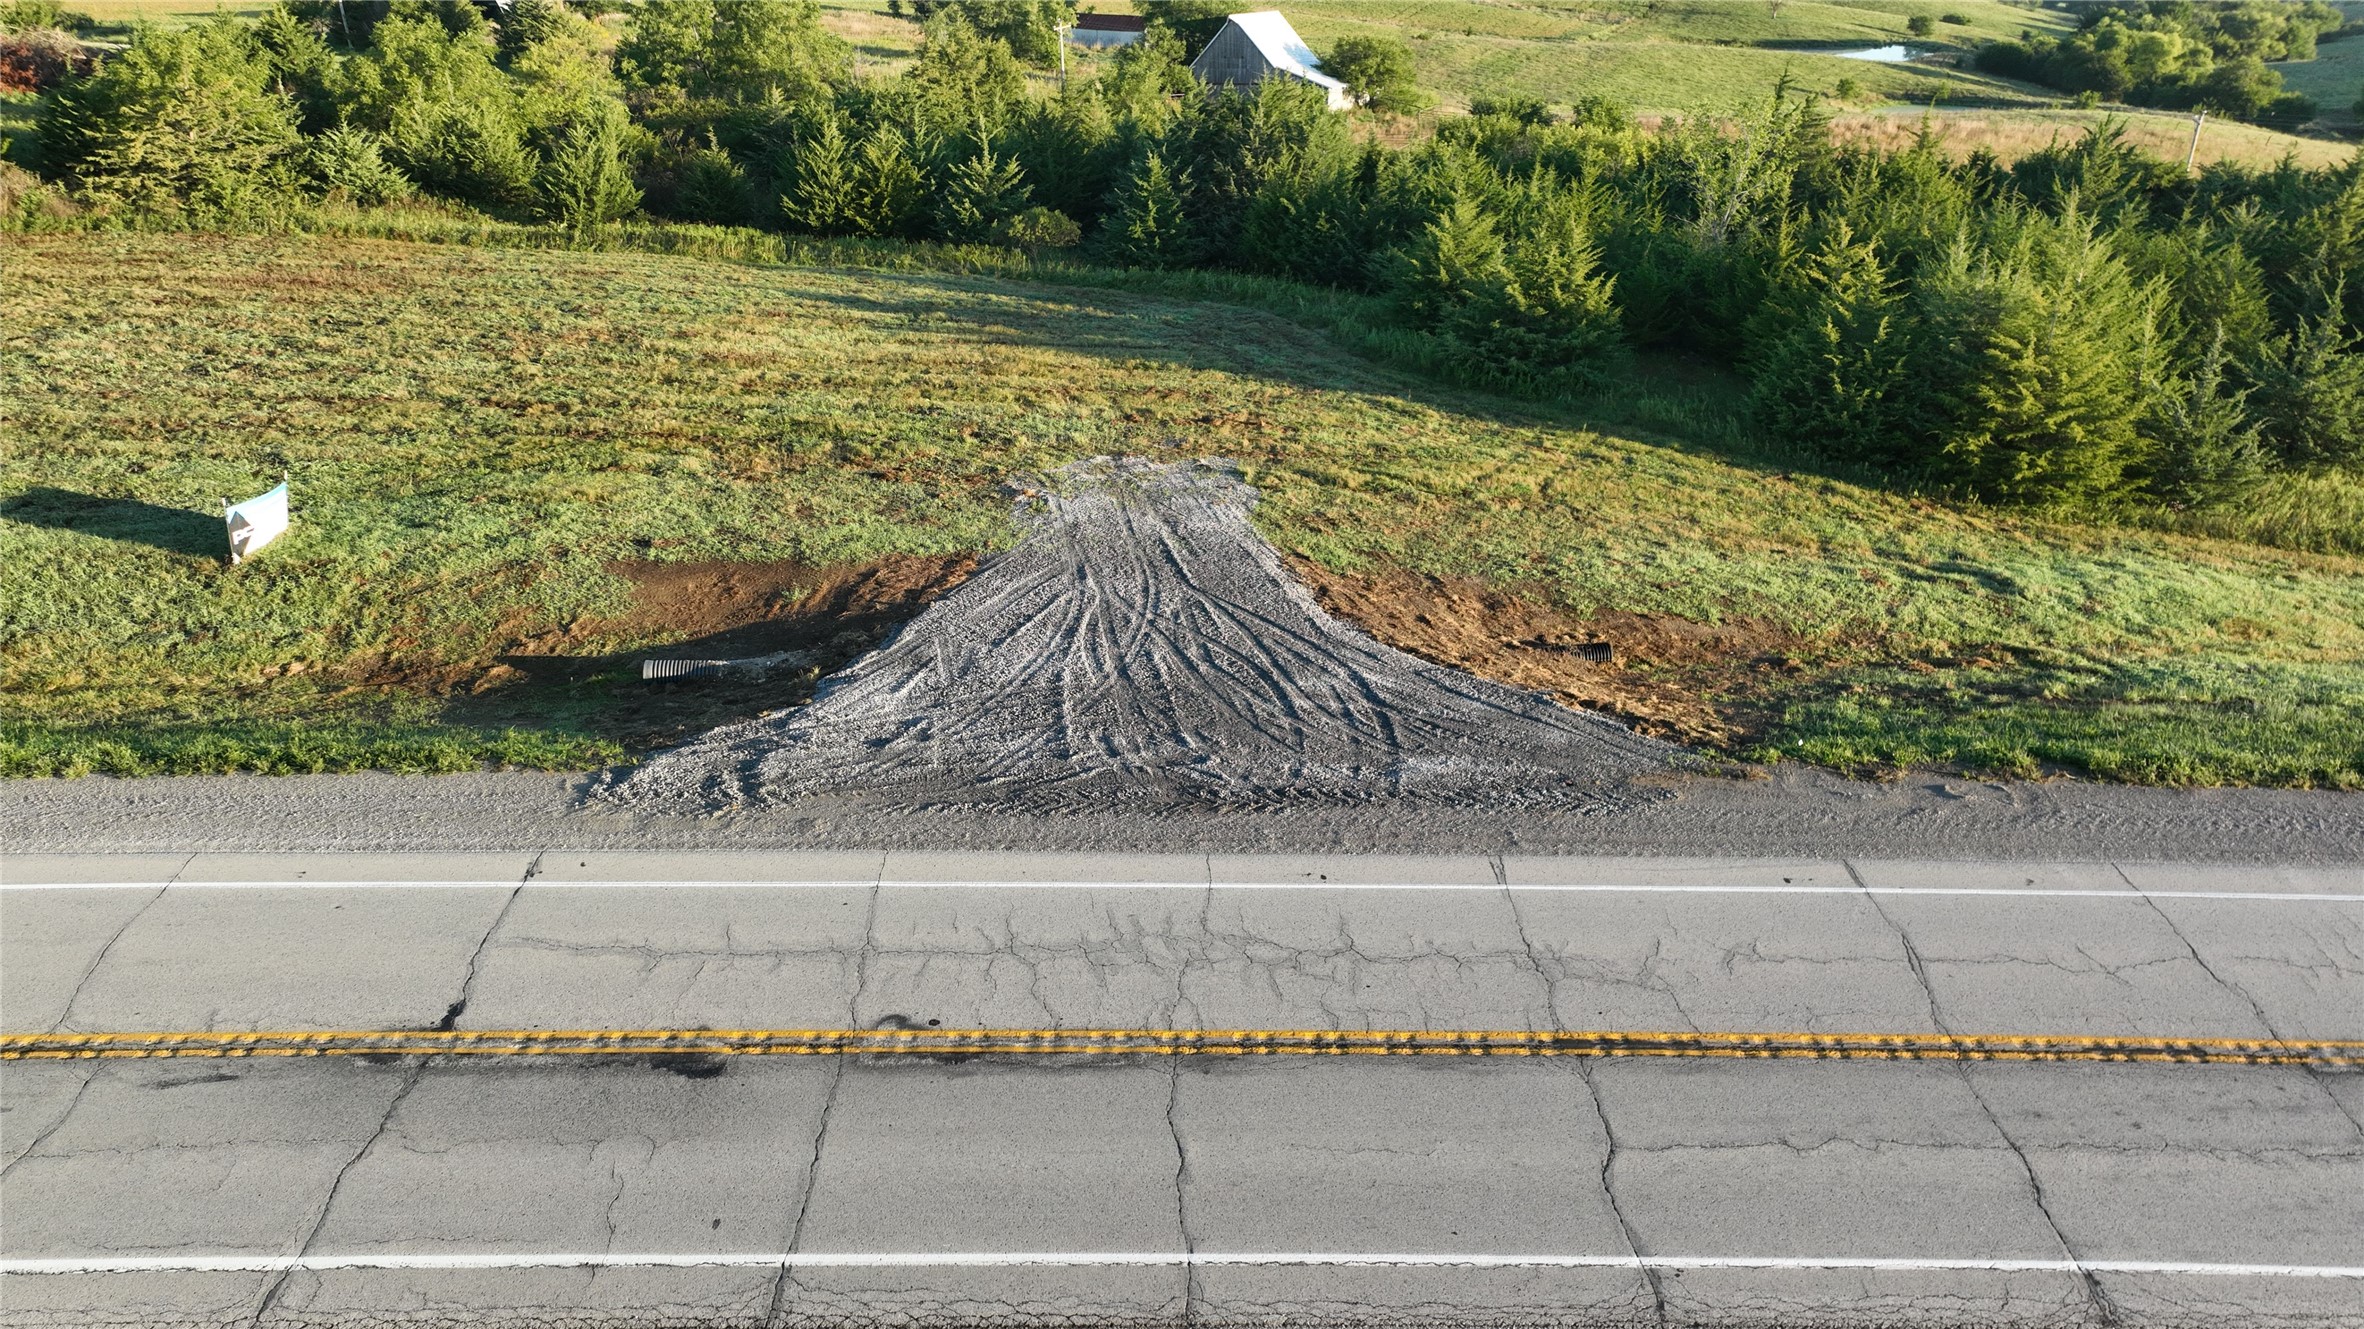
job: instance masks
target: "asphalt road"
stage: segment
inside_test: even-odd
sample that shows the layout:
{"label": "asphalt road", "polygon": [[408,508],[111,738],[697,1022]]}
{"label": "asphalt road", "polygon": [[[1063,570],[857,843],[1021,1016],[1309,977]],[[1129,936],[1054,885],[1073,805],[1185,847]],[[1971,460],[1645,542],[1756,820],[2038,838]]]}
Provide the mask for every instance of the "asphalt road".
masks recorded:
{"label": "asphalt road", "polygon": [[[2303,1066],[1633,1057],[824,1056],[61,1060],[0,1062],[0,1323],[1072,1324],[2364,1324],[2364,1073]],[[794,1028],[1577,1030],[2091,1036],[2110,1039],[2364,1040],[2364,869],[2105,863],[920,854],[607,854],[546,852],[440,855],[99,855],[0,859],[0,1025],[10,1035],[218,1030]]]}

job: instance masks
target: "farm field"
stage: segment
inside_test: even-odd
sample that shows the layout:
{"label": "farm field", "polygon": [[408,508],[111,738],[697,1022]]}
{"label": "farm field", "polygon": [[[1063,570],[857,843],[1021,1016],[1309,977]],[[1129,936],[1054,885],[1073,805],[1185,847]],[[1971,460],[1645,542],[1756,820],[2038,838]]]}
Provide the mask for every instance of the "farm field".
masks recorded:
{"label": "farm field", "polygon": [[[1934,127],[1945,150],[1957,159],[1984,148],[2006,165],[2055,143],[2067,144],[2097,125],[2110,121],[2122,125],[2127,142],[2160,159],[2180,163],[2192,145],[2192,119],[2185,115],[2131,108],[2085,110],[1949,109],[1900,106],[1883,109],[1838,112],[1833,118],[1834,135],[1841,141],[1861,141],[1893,149],[1906,145],[1919,134],[1924,118]],[[2306,168],[2336,166],[2352,159],[2357,150],[2355,143],[2289,134],[2212,117],[2202,128],[2194,159],[2200,167],[2223,161],[2255,168],[2273,165],[2287,156]]]}
{"label": "farm field", "polygon": [[2350,38],[2320,43],[2316,60],[2278,63],[2270,66],[2281,74],[2288,90],[2306,94],[2317,102],[2323,125],[2354,131],[2360,127],[2354,109],[2360,95],[2364,95],[2364,39]]}
{"label": "farm field", "polygon": [[[1482,96],[1525,95],[1563,106],[1582,96],[1606,96],[1648,115],[1723,111],[1768,95],[1784,77],[1799,89],[1834,96],[1842,79],[1852,81],[1851,95],[1832,104],[1843,131],[1886,142],[1907,136],[1934,98],[1951,145],[1963,154],[1984,146],[2006,161],[2078,133],[2105,113],[2062,107],[2056,94],[1939,63],[1886,64],[1838,58],[1827,51],[1908,42],[1916,48],[1960,54],[1988,40],[2069,26],[2065,15],[1984,0],[1893,0],[1767,5],[1758,0],[1535,0],[1514,4],[1469,0],[1311,0],[1285,7],[1293,22],[1318,48],[1350,35],[1388,35],[1411,47],[1420,84],[1453,111]],[[861,73],[887,77],[910,65],[917,52],[919,25],[888,13],[885,0],[822,0],[823,23],[852,46]],[[2277,65],[2289,86],[2318,100],[2328,129],[2354,130],[2351,107],[2364,80],[2364,42],[2325,42],[2318,60]],[[2290,153],[2309,166],[2344,160],[2353,144],[2225,122],[2204,133],[2198,160],[2264,164]],[[178,27],[222,13],[251,16],[261,5],[190,0],[79,0],[68,7],[101,23],[100,37],[120,39],[137,19]],[[2134,141],[2163,157],[2180,158],[2188,140],[2187,119],[2123,110]],[[0,134],[30,132],[30,104],[0,107]],[[1915,14],[1966,17],[1968,24],[1940,22],[1928,37],[1910,37],[1905,24]],[[1070,55],[1075,76],[1090,77],[1105,57],[1077,50]],[[1115,12],[1141,7],[1118,0],[1090,0],[1081,7]],[[1032,81],[1049,89],[1056,77],[1036,70]]]}
{"label": "farm field", "polygon": [[[2058,94],[1937,62],[1887,64],[1839,58],[1828,51],[1906,42],[1945,55],[2026,30],[2066,29],[2066,15],[1983,0],[1962,4],[1893,0],[1848,4],[1782,3],[1777,14],[1755,0],[1692,0],[1688,2],[1482,4],[1479,0],[1317,0],[1285,8],[1295,26],[1318,48],[1350,35],[1394,36],[1412,48],[1419,84],[1453,112],[1484,96],[1525,95],[1562,107],[1581,97],[1602,96],[1630,105],[1645,116],[1723,111],[1767,97],[1780,82],[1826,96],[1842,132],[1890,144],[1911,136],[1931,103],[1953,151],[1990,150],[2006,162],[2081,132],[2109,114],[2127,120],[2130,139],[2156,155],[2180,161],[2189,142],[2189,118],[2137,109],[2081,110],[2062,105]],[[887,13],[884,0],[823,0],[824,24],[854,45],[864,69],[885,74],[907,66],[917,53],[918,26]],[[2354,144],[2219,121],[2204,132],[2196,160],[2263,165],[2291,154],[2308,166],[2344,161]],[[2316,96],[2337,128],[2356,94],[2353,60],[2364,59],[2364,43],[2323,45],[2324,61],[2278,65],[2293,88]],[[1968,17],[1970,24],[1940,23],[1927,38],[1910,38],[1906,25],[1912,14]],[[1073,51],[1074,74],[1088,78],[1105,57]],[[1119,11],[1140,6],[1094,2],[1083,7]],[[1841,80],[1852,81],[1849,97],[1837,97]]]}
{"label": "farm field", "polygon": [[[1931,765],[2025,775],[2056,768],[2152,782],[2358,785],[2364,773],[2364,561],[1966,511],[1712,452],[1661,424],[1712,413],[1714,383],[1665,408],[1666,374],[1646,367],[1625,401],[1585,412],[1444,390],[1350,354],[1318,331],[1230,304],[978,276],[761,266],[646,254],[518,251],[351,239],[84,235],[8,241],[0,364],[0,432],[31,441],[0,459],[0,554],[16,572],[0,598],[0,769],[16,772],[575,766],[615,760],[781,704],[1011,538],[1004,482],[1096,454],[1232,457],[1264,495],[1255,521],[1333,608],[1414,652],[1607,710],[1718,753],[1793,756],[1854,769]],[[763,686],[652,688],[637,681],[638,653],[663,644],[692,655],[808,649],[814,668]],[[221,566],[219,499],[265,488],[292,472],[299,524],[287,540],[236,571]],[[1565,646],[1600,637],[1617,645],[1616,662],[1587,663]]]}

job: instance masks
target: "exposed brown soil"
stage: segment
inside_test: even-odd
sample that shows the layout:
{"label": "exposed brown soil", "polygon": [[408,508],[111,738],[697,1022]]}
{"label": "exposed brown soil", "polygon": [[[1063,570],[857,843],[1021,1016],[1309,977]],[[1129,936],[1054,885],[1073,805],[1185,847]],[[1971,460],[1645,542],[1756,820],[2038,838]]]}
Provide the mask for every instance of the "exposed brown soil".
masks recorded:
{"label": "exposed brown soil", "polygon": [[[1763,619],[1732,617],[1709,625],[1674,616],[1613,611],[1585,617],[1469,580],[1440,578],[1394,569],[1352,574],[1334,572],[1300,558],[1289,564],[1325,609],[1405,652],[1503,683],[1541,691],[1568,705],[1609,713],[1658,738],[1730,748],[1763,727],[1770,684],[1800,671],[1803,657],[1827,653],[1833,643],[1805,637]],[[1588,659],[1580,647],[1610,647],[1608,661]]]}
{"label": "exposed brown soil", "polygon": [[893,555],[872,563],[817,569],[787,562],[615,563],[608,569],[634,584],[634,604],[625,616],[599,624],[602,631],[642,635],[658,631],[687,633],[701,652],[722,656],[817,649],[836,639],[872,636],[912,615],[936,597],[965,579],[978,563],[974,555],[962,554],[932,557]]}
{"label": "exposed brown soil", "polygon": [[[637,750],[664,746],[707,729],[802,701],[814,682],[869,649],[938,596],[965,580],[978,561],[972,554],[933,557],[893,556],[865,564],[817,568],[789,562],[616,562],[608,569],[634,585],[631,608],[614,618],[586,619],[514,641],[494,662],[369,669],[360,680],[366,685],[461,697],[456,717],[480,723],[548,723],[561,715]],[[763,656],[785,651],[805,656],[801,664],[760,673],[651,684],[640,681],[639,662],[645,657],[723,659]],[[667,645],[617,651],[605,642],[673,638]]]}

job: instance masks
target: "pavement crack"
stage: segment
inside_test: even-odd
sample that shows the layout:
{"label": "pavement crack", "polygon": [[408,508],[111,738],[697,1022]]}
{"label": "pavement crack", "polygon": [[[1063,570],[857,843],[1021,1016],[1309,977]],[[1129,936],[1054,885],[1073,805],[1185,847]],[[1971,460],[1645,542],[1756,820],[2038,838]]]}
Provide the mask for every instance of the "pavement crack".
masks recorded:
{"label": "pavement crack", "polygon": [[1655,1322],[1663,1327],[1670,1323],[1666,1299],[1658,1271],[1643,1262],[1642,1244],[1614,1189],[1613,1172],[1619,1150],[1618,1140],[1588,1059],[1575,1060],[1576,1073],[1586,1087],[1604,1136],[1605,1147],[1599,1172],[1599,1185],[1651,1295]]}
{"label": "pavement crack", "polygon": [[[2284,1042],[2285,1036],[2266,1012],[2262,1004],[2248,990],[2222,975],[2197,948],[2193,940],[2155,897],[2135,884],[2120,865],[2113,863],[2112,868],[2126,885],[2137,892],[2183,946],[2193,960],[2219,987],[2245,1004],[2271,1039]],[[2305,1074],[2330,1102],[2335,1110],[2355,1128],[2360,1138],[2364,1138],[2364,1121],[2323,1081],[2323,1071],[2309,1068]]]}
{"label": "pavement crack", "polygon": [[455,1030],[473,996],[474,986],[478,978],[483,957],[493,937],[497,934],[525,888],[538,874],[545,855],[538,852],[507,897],[471,953],[457,998],[447,1008],[435,1026],[436,1031],[449,1032]]}
{"label": "pavement crack", "polygon": [[[338,1170],[311,1221],[302,1242],[295,1251],[298,1257],[311,1254],[325,1228],[341,1189],[352,1170],[373,1152],[388,1131],[395,1116],[403,1103],[425,1076],[426,1063],[415,1060],[405,1071],[404,1079],[392,1096],[376,1127],[359,1148]],[[291,1268],[282,1271],[274,1278],[259,1302],[249,1324],[258,1326],[266,1320],[295,1270]]]}
{"label": "pavement crack", "polygon": [[1500,859],[1495,856],[1496,871],[1526,966],[1535,974],[1543,989],[1544,1011],[1554,1032],[1565,1032],[1566,1026],[1560,1016],[1558,987],[1551,972],[1544,964],[1542,954],[1529,933],[1516,893],[1506,882]]}
{"label": "pavement crack", "polygon": [[[2118,1310],[2093,1273],[2085,1267],[2050,1208],[2043,1187],[2027,1153],[2005,1125],[1981,1089],[1969,1063],[1955,1062],[1952,1067],[2000,1140],[2016,1159],[2033,1205],[2051,1233],[2062,1254],[2070,1263],[2099,1324],[2112,1327],[2120,1322]],[[1907,963],[1922,990],[1933,1027],[1940,1033],[1951,1034],[1921,956],[1907,929],[1885,907],[1878,894],[1871,892],[1851,861],[1845,863],[1848,872],[1880,918],[1895,930]]]}
{"label": "pavement crack", "polygon": [[[784,1324],[787,1292],[795,1280],[794,1269],[817,1184],[828,1134],[845,1077],[846,1055],[831,1058],[831,1077],[821,1110],[801,1192],[782,1249],[784,1255],[774,1281],[765,1321],[766,1325]],[[875,950],[876,925],[884,876],[872,883],[860,945],[856,953],[854,982],[848,998],[847,1027],[859,1027],[859,1009],[871,956]]]}
{"label": "pavement crack", "polygon": [[176,885],[198,854],[192,851],[153,893],[110,936],[75,981],[59,1017],[50,1027],[49,1032],[54,1033],[63,1031],[86,1032],[71,1024],[74,1010],[87,986],[120,941],[137,922]]}
{"label": "pavement crack", "polygon": [[0,1169],[1,1180],[20,1163],[38,1153],[47,1140],[57,1133],[71,1116],[97,1076],[92,1072],[87,1072],[62,1111],[32,1139],[25,1149]]}
{"label": "pavement crack", "polygon": [[[1195,1258],[1197,1251],[1197,1240],[1190,1226],[1187,1196],[1190,1167],[1189,1155],[1178,1120],[1180,1072],[1183,1064],[1181,1057],[1169,1057],[1169,1096],[1166,1112],[1166,1119],[1176,1154],[1174,1182],[1178,1231],[1184,1255]],[[1183,1294],[1179,1322],[1186,1329],[1194,1322],[1195,1306],[1199,1298],[1197,1265],[1194,1258],[1187,1258],[1182,1263]]]}

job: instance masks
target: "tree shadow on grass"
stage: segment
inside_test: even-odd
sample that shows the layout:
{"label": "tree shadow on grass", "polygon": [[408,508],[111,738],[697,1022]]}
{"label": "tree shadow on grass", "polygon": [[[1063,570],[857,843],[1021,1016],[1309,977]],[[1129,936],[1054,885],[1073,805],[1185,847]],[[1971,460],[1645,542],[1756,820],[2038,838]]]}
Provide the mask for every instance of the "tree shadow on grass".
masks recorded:
{"label": "tree shadow on grass", "polygon": [[0,519],[40,528],[66,531],[151,547],[188,556],[218,559],[226,557],[227,533],[221,515],[154,505],[137,499],[104,497],[48,486],[35,486],[0,502]]}
{"label": "tree shadow on grass", "polygon": [[[1638,351],[1613,386],[1589,397],[1528,396],[1493,386],[1455,382],[1383,355],[1310,313],[1300,318],[1251,300],[1225,299],[1220,291],[1161,290],[1037,275],[864,269],[860,278],[881,292],[807,290],[801,297],[977,343],[1043,348],[1116,363],[1140,359],[1317,391],[1383,395],[1474,421],[1516,428],[1543,428],[1603,433],[1765,475],[1801,472],[1882,488],[1883,478],[1753,434],[1745,425],[1745,389],[1735,372],[1678,352]],[[1057,304],[1054,332],[1001,305],[963,300],[981,292]],[[1376,298],[1308,286],[1303,292],[1315,307],[1330,299],[1355,307],[1346,316],[1385,326]],[[1285,299],[1292,286],[1275,278],[1274,299]],[[1207,335],[1207,320],[1220,324],[1220,335]]]}

